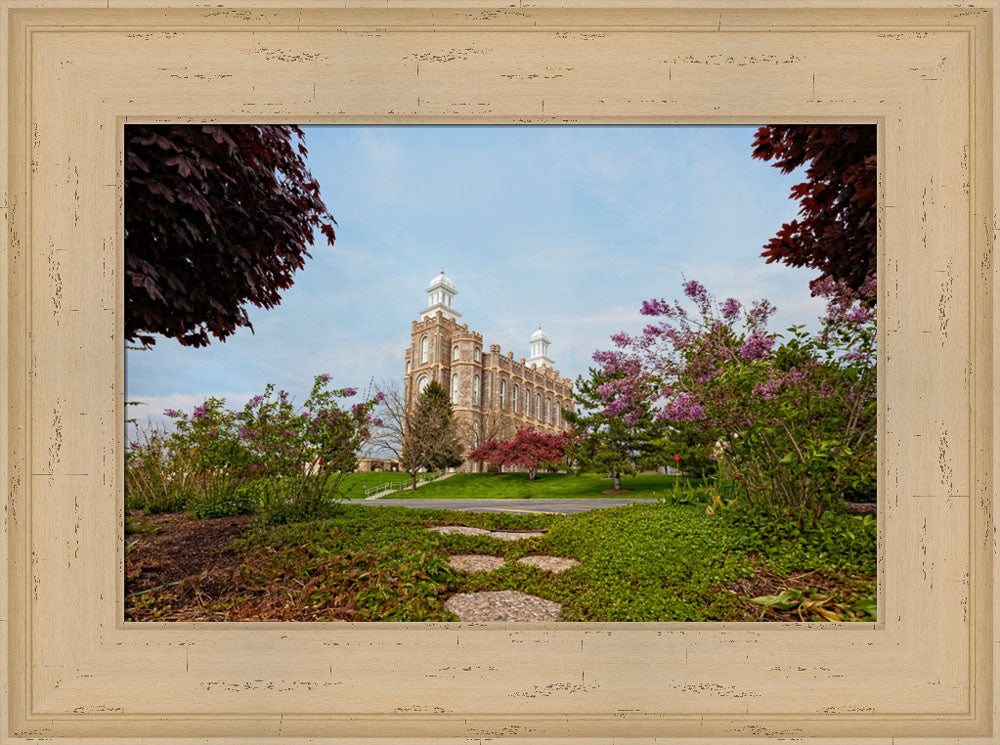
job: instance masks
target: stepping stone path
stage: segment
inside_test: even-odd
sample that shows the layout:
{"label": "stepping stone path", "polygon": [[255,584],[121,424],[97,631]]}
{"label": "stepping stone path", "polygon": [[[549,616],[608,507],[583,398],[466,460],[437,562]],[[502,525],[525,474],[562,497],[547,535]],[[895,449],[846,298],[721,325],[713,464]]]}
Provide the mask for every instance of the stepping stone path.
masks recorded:
{"label": "stepping stone path", "polygon": [[561,573],[580,563],[579,561],[569,558],[540,555],[524,556],[518,560],[519,563],[534,566],[553,574]]}
{"label": "stepping stone path", "polygon": [[455,594],[445,602],[445,608],[459,617],[462,622],[488,622],[507,621],[524,622],[557,621],[561,611],[561,605],[538,597],[519,592],[506,590],[502,591]]}
{"label": "stepping stone path", "polygon": [[471,572],[492,571],[505,565],[506,561],[501,557],[486,555],[453,555],[449,557],[449,564],[458,571],[467,572]]}
{"label": "stepping stone path", "polygon": [[545,531],[534,531],[530,530],[520,531],[492,531],[480,528],[465,526],[436,526],[428,528],[429,531],[445,534],[480,535],[484,535],[507,541],[512,541],[521,540],[534,537],[539,537],[545,535]]}

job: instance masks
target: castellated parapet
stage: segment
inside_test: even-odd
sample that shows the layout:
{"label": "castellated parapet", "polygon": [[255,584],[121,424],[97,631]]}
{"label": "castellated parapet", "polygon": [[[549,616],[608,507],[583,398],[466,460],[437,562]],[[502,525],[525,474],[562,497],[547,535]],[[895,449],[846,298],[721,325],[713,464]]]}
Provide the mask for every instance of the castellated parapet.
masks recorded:
{"label": "castellated parapet", "polygon": [[[486,352],[482,334],[469,330],[467,323],[458,324],[459,313],[453,307],[454,285],[443,274],[432,281],[427,290],[430,301],[420,320],[411,323],[411,344],[405,353],[404,395],[408,407],[412,407],[421,389],[431,381],[436,381],[451,395],[452,407],[468,452],[490,439],[509,439],[521,427],[531,427],[542,432],[562,432],[568,428],[562,412],[573,410],[572,379],[561,376],[546,353],[550,340],[540,329],[531,336],[532,358],[515,360],[512,351],[504,353],[499,344],[490,344]],[[468,459],[459,470],[474,471],[480,465]]]}

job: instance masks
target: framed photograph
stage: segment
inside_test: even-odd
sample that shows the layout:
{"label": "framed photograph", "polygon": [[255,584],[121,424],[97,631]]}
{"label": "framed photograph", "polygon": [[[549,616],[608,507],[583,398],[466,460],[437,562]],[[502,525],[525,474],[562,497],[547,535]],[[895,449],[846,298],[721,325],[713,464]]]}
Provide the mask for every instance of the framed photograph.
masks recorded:
{"label": "framed photograph", "polygon": [[[995,742],[999,608],[997,579],[993,241],[996,231],[996,3],[769,3],[719,6],[669,0],[629,7],[587,1],[512,7],[436,0],[284,6],[3,1],[3,742],[639,743],[796,740]],[[768,442],[760,423],[782,404],[860,412],[867,400],[878,417],[846,416],[861,433],[845,460],[842,442],[817,435],[808,459],[794,444],[774,464],[803,464],[768,500],[742,443],[704,424],[725,413],[719,385],[693,365],[657,367],[652,337],[676,338],[682,308],[652,299],[642,307],[665,324],[614,338],[590,382],[565,376],[585,372],[545,317],[523,332],[523,351],[503,334],[520,334],[524,302],[513,292],[508,324],[479,329],[458,295],[468,277],[489,287],[493,298],[512,282],[489,267],[486,242],[454,255],[467,274],[438,267],[438,253],[415,251],[340,277],[379,289],[354,296],[320,279],[305,307],[337,307],[337,323],[379,335],[375,312],[416,288],[400,343],[385,338],[399,381],[401,434],[418,430],[416,413],[435,394],[456,414],[454,450],[392,449],[392,388],[365,390],[360,404],[336,403],[358,393],[313,368],[295,409],[272,387],[229,403],[207,397],[175,408],[151,383],[202,363],[133,351],[134,345],[220,346],[256,318],[226,311],[219,292],[264,274],[279,290],[314,237],[350,230],[304,189],[288,185],[301,151],[285,136],[298,124],[310,148],[339,148],[335,133],[390,131],[420,165],[397,194],[370,178],[368,213],[440,201],[452,169],[465,160],[467,202],[453,198],[454,219],[435,214],[414,241],[391,217],[377,218],[394,240],[425,248],[442,225],[459,235],[471,223],[526,241],[514,209],[507,227],[484,222],[492,200],[488,184],[524,193],[520,212],[562,231],[567,213],[529,190],[563,135],[597,133],[561,153],[576,164],[606,133],[696,132],[695,125],[755,134],[760,161],[781,133],[826,127],[843,138],[871,138],[848,208],[878,251],[823,265],[821,275],[854,285],[835,335],[767,336],[734,300],[710,299],[697,279],[710,251],[691,251],[685,305],[697,309],[724,340],[757,407],[740,435]],[[269,264],[245,248],[266,242],[250,228],[231,249],[245,262],[207,272],[188,261],[169,269],[184,280],[157,284],[165,268],[141,249],[164,240],[165,230],[199,241],[203,227],[185,209],[214,210],[155,173],[156,150],[176,153],[171,170],[186,170],[188,132],[235,151],[240,126],[269,141],[239,141],[282,175],[284,190],[253,193],[254,181],[225,175],[237,213],[252,201],[275,220],[267,227],[296,250]],[[324,520],[336,494],[339,525],[397,521],[395,540],[431,554],[431,564],[404,558],[387,582],[431,583],[436,589],[414,601],[368,584],[345,603],[312,580],[344,571],[339,556],[368,556],[357,539],[323,555],[283,585],[267,574],[253,603],[242,593],[249,563],[225,575],[207,557],[204,526],[217,525],[216,544],[249,525],[266,538],[258,548],[320,544],[339,529]],[[657,554],[689,569],[677,586],[699,587],[674,605],[638,601],[673,593],[665,581],[639,596],[628,575],[597,577],[590,586],[578,578],[594,556],[557,507],[521,509],[556,484],[589,485],[587,515],[631,515],[634,524],[696,522],[726,538]],[[659,228],[659,190],[618,178],[625,149],[583,165],[630,212],[603,237],[629,244],[614,255],[597,255],[588,278],[576,249],[546,257],[562,295],[542,283],[568,316],[592,333],[600,323],[571,302],[600,297],[602,278],[647,292],[651,268],[634,245]],[[783,498],[811,531],[775,542],[797,545],[839,582],[762,587],[756,567],[775,567],[760,530],[719,514],[750,501],[767,510]],[[694,164],[705,201],[734,200],[728,212],[706,213],[758,258],[761,182],[734,182],[721,134],[674,146],[712,154]],[[187,454],[214,452],[213,461],[181,460],[167,481],[186,489],[142,492],[152,453],[180,452],[174,445],[149,447],[133,420],[133,395],[152,398],[173,428],[158,431]],[[446,499],[481,497],[468,485],[514,484],[494,513],[421,510],[422,504],[389,504],[410,486]],[[633,432],[650,413],[650,431],[623,449],[628,464],[608,460],[608,447],[567,440],[566,431],[598,437],[612,425],[589,414],[623,417]],[[868,495],[878,503],[874,517],[839,523],[825,538],[809,514]],[[691,178],[680,164],[650,161],[647,150],[627,150],[657,181]],[[360,183],[362,168],[350,150],[341,150],[338,179]],[[823,373],[847,375],[854,388],[808,378],[837,338]],[[670,198],[695,222],[688,180]],[[636,386],[650,385],[650,410],[629,408]],[[186,556],[187,579],[175,580],[163,565]],[[170,536],[175,554],[157,553],[149,535]],[[162,201],[136,210],[137,185]],[[660,297],[680,294],[676,276],[665,276]],[[531,270],[530,254],[509,250],[510,263]],[[267,294],[241,296],[259,308],[277,304]],[[215,447],[227,432],[240,463]],[[635,550],[633,535],[622,533],[615,553]],[[516,613],[488,608],[517,594]],[[168,284],[169,312],[141,300],[162,298]],[[198,178],[212,178],[214,164],[200,160]],[[549,132],[551,140],[524,142],[523,133]],[[776,243],[768,257],[794,264]]]}

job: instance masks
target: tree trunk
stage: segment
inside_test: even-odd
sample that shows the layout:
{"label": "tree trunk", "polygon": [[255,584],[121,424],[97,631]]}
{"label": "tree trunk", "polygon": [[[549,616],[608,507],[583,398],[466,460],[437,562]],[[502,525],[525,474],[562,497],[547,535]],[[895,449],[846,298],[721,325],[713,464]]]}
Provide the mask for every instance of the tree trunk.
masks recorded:
{"label": "tree trunk", "polygon": [[411,490],[416,490],[417,487],[416,472],[415,470],[410,472],[411,482]]}
{"label": "tree trunk", "polygon": [[533,481],[534,480],[536,479],[537,469],[538,468],[531,467],[533,468],[529,468],[529,480]]}
{"label": "tree trunk", "polygon": [[614,483],[614,487],[613,487],[615,491],[621,491],[622,489],[621,474],[615,471],[613,474]]}

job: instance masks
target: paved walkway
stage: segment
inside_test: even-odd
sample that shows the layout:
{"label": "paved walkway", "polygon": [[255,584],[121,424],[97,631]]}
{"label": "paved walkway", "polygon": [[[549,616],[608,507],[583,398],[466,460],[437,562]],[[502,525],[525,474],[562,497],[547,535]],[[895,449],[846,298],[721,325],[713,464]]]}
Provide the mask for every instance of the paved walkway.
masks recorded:
{"label": "paved walkway", "polygon": [[441,509],[471,512],[488,512],[572,514],[598,509],[604,509],[637,503],[655,503],[657,499],[647,498],[591,498],[587,499],[386,499],[370,501],[361,501],[357,503],[375,506],[396,506],[431,509]]}

